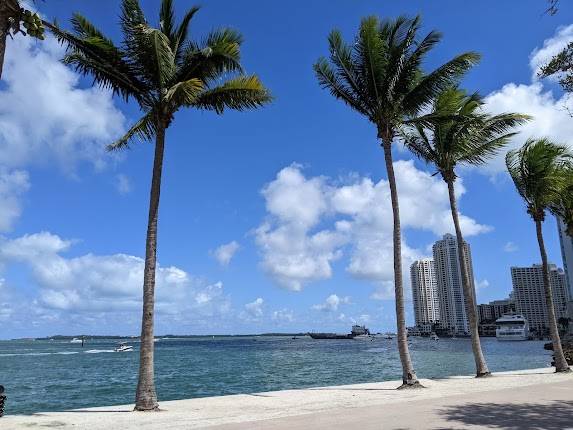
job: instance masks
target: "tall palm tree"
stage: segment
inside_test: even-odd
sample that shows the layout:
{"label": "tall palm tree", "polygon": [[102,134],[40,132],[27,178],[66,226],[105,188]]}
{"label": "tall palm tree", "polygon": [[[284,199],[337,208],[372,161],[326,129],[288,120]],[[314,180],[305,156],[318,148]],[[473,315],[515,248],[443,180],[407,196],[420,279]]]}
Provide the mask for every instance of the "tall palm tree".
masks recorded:
{"label": "tall palm tree", "polygon": [[432,30],[424,38],[419,38],[421,24],[419,15],[413,19],[404,17],[382,21],[373,16],[362,20],[358,33],[353,44],[345,44],[339,31],[332,31],[329,36],[330,59],[320,58],[314,66],[315,73],[321,86],[374,124],[383,149],[390,191],[393,214],[394,273],[398,347],[403,371],[403,387],[416,387],[420,385],[414,370],[408,348],[404,306],[401,253],[401,235],[398,196],[392,158],[392,145],[405,121],[415,119],[438,92],[445,88],[477,62],[479,57],[476,53],[463,53],[429,73],[423,73],[422,63],[428,52],[441,40],[441,34]]}
{"label": "tall palm tree", "polygon": [[515,133],[509,132],[512,128],[524,121],[527,117],[519,114],[504,114],[492,116],[482,111],[483,101],[478,94],[468,95],[463,91],[453,87],[445,90],[436,97],[431,111],[405,133],[405,142],[409,149],[426,162],[434,165],[447,185],[452,215],[457,241],[459,264],[461,274],[463,291],[468,317],[477,377],[489,376],[490,373],[481,348],[476,311],[475,287],[469,273],[465,249],[465,244],[460,225],[454,186],[457,176],[456,169],[459,164],[474,165],[482,165],[498,153]]}
{"label": "tall palm tree", "polygon": [[506,165],[518,192],[526,203],[527,211],[535,223],[538,243],[541,256],[543,280],[549,325],[555,359],[556,372],[570,372],[564,355],[559,334],[553,299],[553,295],[550,283],[548,264],[542,231],[542,224],[545,218],[546,211],[552,203],[558,200],[567,181],[566,177],[568,168],[573,158],[566,147],[544,139],[528,139],[522,148],[508,152],[506,159]]}
{"label": "tall palm tree", "polygon": [[271,95],[255,75],[243,75],[240,59],[241,34],[228,28],[213,31],[200,43],[188,39],[189,24],[199,8],[195,7],[186,12],[180,23],[176,26],[172,0],[162,0],[159,17],[159,29],[148,24],[137,0],[123,0],[120,20],[123,37],[122,44],[118,46],[85,18],[77,14],[72,17],[73,34],[56,28],[52,30],[60,41],[67,44],[69,49],[63,61],[85,75],[91,75],[100,86],[108,88],[125,99],[133,99],[140,105],[143,115],[122,137],[108,147],[111,151],[126,148],[134,140],[146,141],[155,138],[155,151],[151,186],[143,286],[143,308],[139,376],[136,394],[135,410],[153,410],[158,408],[154,379],[153,351],[154,297],[156,266],[157,225],[166,130],[171,124],[177,111],[186,107],[214,111],[220,115],[227,108],[238,110],[256,108],[270,101]]}

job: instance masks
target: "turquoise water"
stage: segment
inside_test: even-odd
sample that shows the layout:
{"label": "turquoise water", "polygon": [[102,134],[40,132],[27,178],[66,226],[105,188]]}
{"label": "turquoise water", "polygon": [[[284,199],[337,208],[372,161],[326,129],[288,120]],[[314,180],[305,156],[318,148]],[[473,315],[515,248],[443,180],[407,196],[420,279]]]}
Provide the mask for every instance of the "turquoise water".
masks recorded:
{"label": "turquoise water", "polygon": [[[156,384],[160,400],[168,400],[307,387],[335,385],[401,379],[401,373],[395,340],[358,341],[352,340],[314,340],[307,338],[293,340],[289,337],[262,337],[230,338],[165,339],[156,343]],[[117,341],[93,340],[83,346],[62,341],[23,341],[0,341],[0,385],[4,385],[8,396],[6,414],[19,414],[118,404],[132,403],[136,381],[138,358],[138,344],[134,342],[135,352],[115,353],[113,349]],[[432,378],[473,373],[473,360],[469,339],[442,339],[438,342],[423,338],[413,338],[410,345],[418,376],[425,378]],[[543,350],[543,342],[499,342],[495,339],[487,338],[481,341],[491,370],[496,371],[546,367],[551,362],[551,352]]]}

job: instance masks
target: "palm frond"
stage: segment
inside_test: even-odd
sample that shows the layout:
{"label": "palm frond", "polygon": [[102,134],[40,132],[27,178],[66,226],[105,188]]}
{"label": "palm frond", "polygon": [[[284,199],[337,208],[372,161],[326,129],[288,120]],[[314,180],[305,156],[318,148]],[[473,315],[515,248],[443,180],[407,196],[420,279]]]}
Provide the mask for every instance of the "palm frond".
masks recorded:
{"label": "palm frond", "polygon": [[175,24],[174,19],[175,21],[174,13],[173,0],[161,0],[161,4],[159,18],[159,27],[162,32],[170,41],[174,41]]}
{"label": "palm frond", "polygon": [[546,210],[553,204],[558,201],[568,183],[568,177],[572,165],[573,157],[566,146],[555,143],[545,138],[537,139],[529,138],[521,148],[509,151],[506,157],[506,166],[518,192],[527,204],[528,212],[534,219],[542,219]]}
{"label": "palm frond", "polygon": [[329,90],[334,97],[343,101],[349,106],[358,112],[370,118],[373,116],[373,113],[365,102],[363,98],[359,97],[331,67],[325,58],[320,58],[314,66],[314,70],[321,87]]}
{"label": "palm frond", "polygon": [[233,78],[218,86],[203,92],[197,99],[193,105],[198,108],[208,110],[213,110],[221,115],[226,108],[240,111],[260,107],[272,100],[272,97],[267,89],[263,85],[257,76],[252,75],[250,76],[241,76]]}
{"label": "palm frond", "polygon": [[199,10],[201,8],[194,6],[186,12],[184,16],[179,25],[175,31],[174,37],[171,42],[171,49],[175,54],[177,64],[180,61],[183,53],[185,44],[187,40],[189,30],[189,26],[191,21],[194,16]]}
{"label": "palm frond", "polygon": [[138,140],[142,142],[149,141],[155,136],[156,130],[156,113],[152,111],[147,113],[141,118],[120,138],[113,143],[107,146],[107,151],[114,151],[129,148],[129,144],[134,140]]}

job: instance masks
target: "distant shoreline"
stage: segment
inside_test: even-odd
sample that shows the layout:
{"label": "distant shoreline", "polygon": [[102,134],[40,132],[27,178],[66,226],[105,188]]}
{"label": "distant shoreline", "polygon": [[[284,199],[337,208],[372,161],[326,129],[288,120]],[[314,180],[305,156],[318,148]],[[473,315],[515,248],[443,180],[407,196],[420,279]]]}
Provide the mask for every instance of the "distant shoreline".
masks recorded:
{"label": "distant shoreline", "polygon": [[[58,335],[43,337],[28,337],[8,339],[0,339],[0,341],[10,341],[33,340],[71,340],[75,338],[79,339],[83,338],[87,340],[92,339],[139,339],[140,335],[98,335],[81,334],[77,335]],[[263,333],[259,334],[215,334],[193,335],[175,335],[171,334],[165,335],[156,335],[155,339],[166,339],[189,338],[216,337],[214,338],[231,337],[235,337],[239,338],[244,337],[269,337],[288,336],[292,337],[297,336],[306,336],[308,333]]]}

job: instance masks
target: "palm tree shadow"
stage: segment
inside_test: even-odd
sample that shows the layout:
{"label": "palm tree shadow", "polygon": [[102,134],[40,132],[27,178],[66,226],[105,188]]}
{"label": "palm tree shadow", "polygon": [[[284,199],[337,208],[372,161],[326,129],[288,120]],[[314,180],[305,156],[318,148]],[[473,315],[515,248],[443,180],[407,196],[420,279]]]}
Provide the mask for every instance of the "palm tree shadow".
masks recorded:
{"label": "palm tree shadow", "polygon": [[486,427],[493,429],[516,430],[530,429],[541,430],[558,430],[573,429],[573,401],[554,401],[550,403],[526,403],[518,404],[508,403],[504,404],[490,403],[463,404],[445,408],[439,411],[440,415],[444,416],[446,420],[472,426]]}

